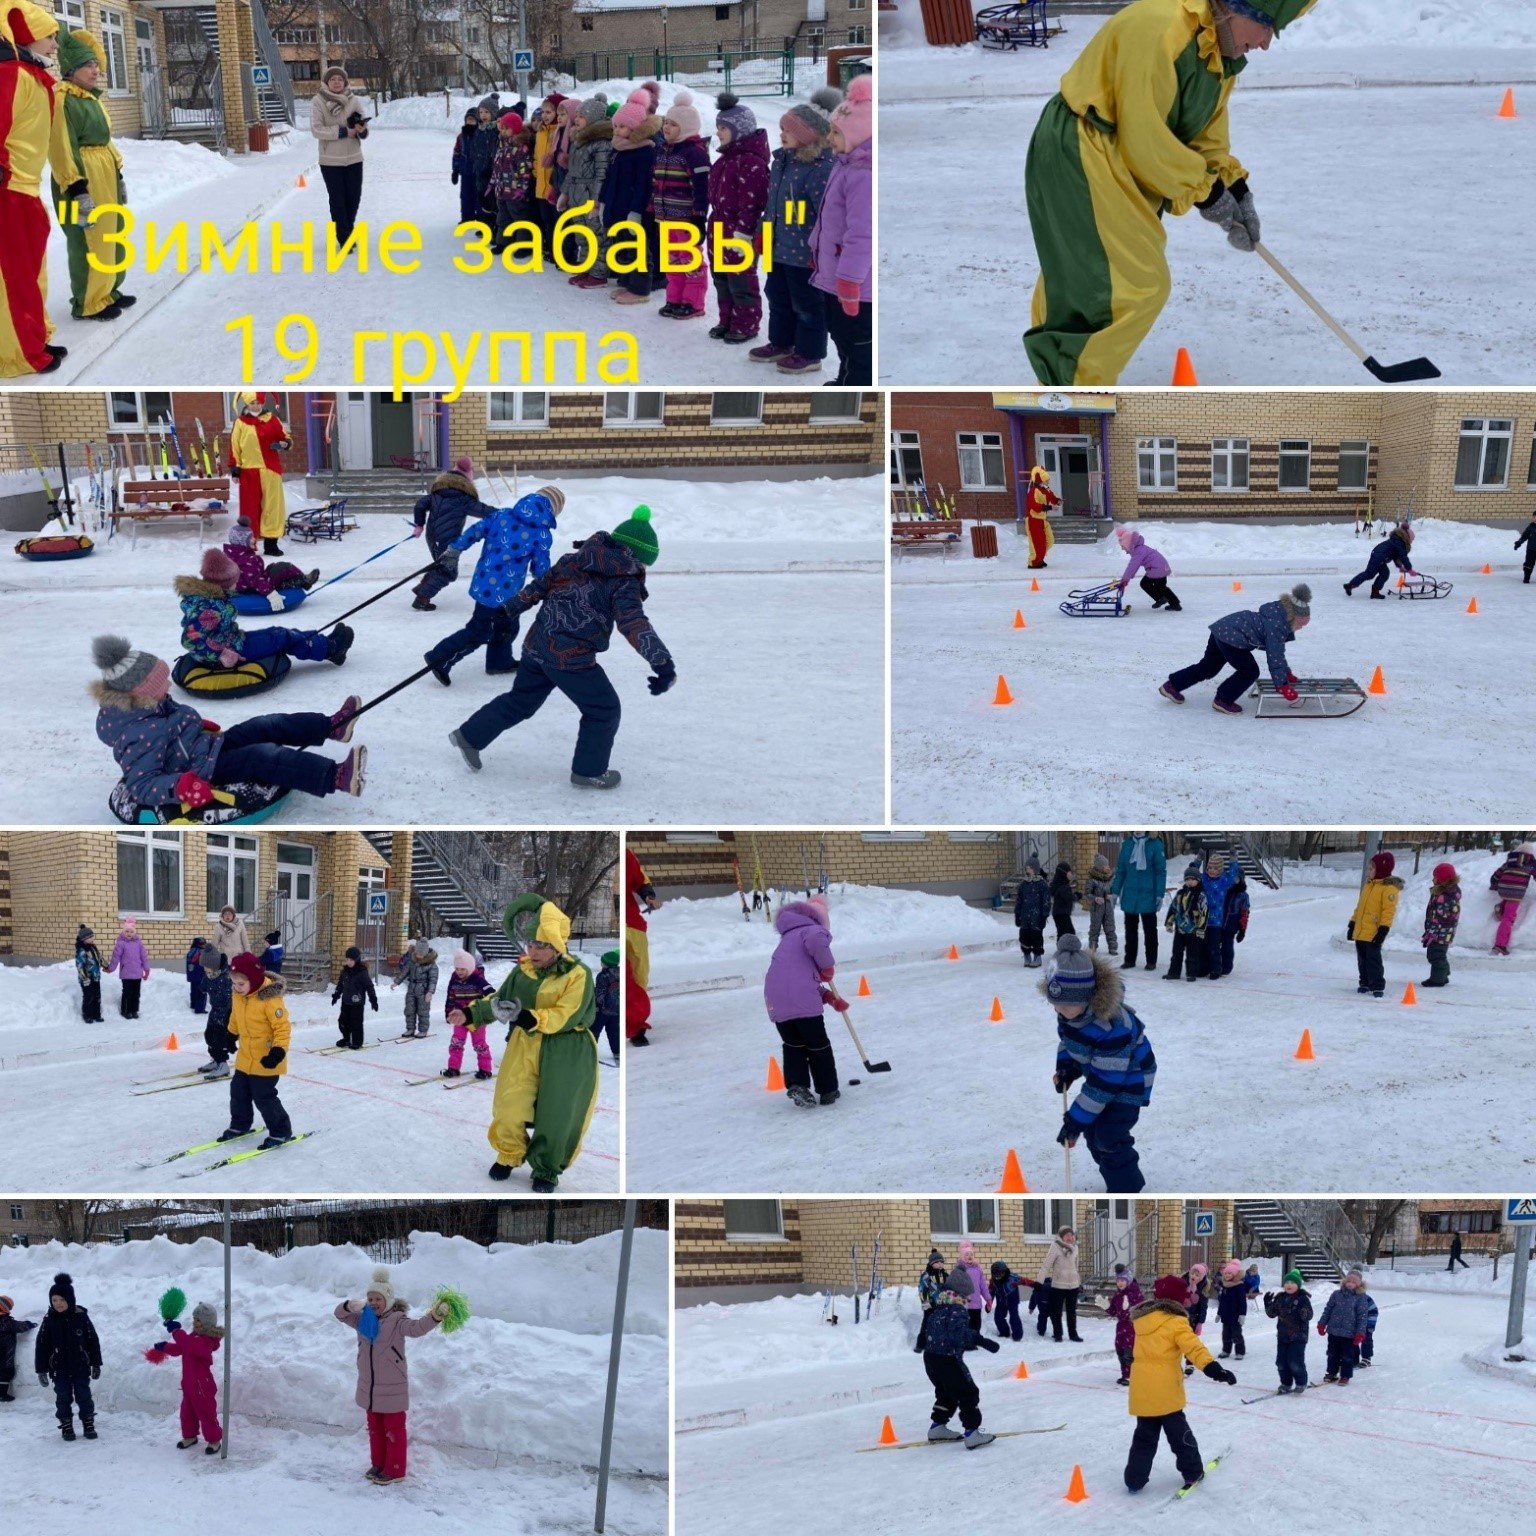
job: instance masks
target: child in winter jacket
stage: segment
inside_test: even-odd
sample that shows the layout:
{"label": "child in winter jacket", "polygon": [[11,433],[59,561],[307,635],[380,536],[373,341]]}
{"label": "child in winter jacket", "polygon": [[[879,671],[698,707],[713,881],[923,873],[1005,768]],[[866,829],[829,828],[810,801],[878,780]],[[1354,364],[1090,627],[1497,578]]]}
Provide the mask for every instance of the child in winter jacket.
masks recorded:
{"label": "child in winter jacket", "polygon": [[1125,524],[1116,529],[1116,538],[1122,550],[1130,559],[1116,586],[1123,593],[1139,570],[1142,574],[1139,585],[1153,600],[1153,610],[1163,608],[1175,613],[1183,611],[1178,597],[1167,585],[1172,568],[1165,556],[1147,543],[1143,535]]}
{"label": "child in winter jacket", "polygon": [[1227,1358],[1234,1354],[1240,1359],[1246,1356],[1243,1323],[1247,1313],[1248,1291],[1242,1267],[1237,1260],[1230,1260],[1222,1268],[1217,1298],[1217,1312],[1222,1332],[1222,1344],[1220,1358]]}
{"label": "child in winter jacket", "polygon": [[1508,855],[1505,862],[1490,878],[1490,887],[1498,898],[1497,911],[1498,923],[1492,953],[1496,955],[1508,955],[1515,922],[1536,871],[1536,844],[1523,843]]}
{"label": "child in winter jacket", "polygon": [[1079,894],[1073,879],[1072,866],[1064,860],[1056,864],[1050,884],[1051,910],[1058,940],[1064,935],[1074,935],[1073,913],[1079,899]]}
{"label": "child in winter jacket", "polygon": [[1366,569],[1344,583],[1345,596],[1350,596],[1356,587],[1372,582],[1371,599],[1385,600],[1383,589],[1388,579],[1391,567],[1395,565],[1405,574],[1414,574],[1410,554],[1414,539],[1414,531],[1409,524],[1403,523],[1394,528],[1388,538],[1373,548]]}
{"label": "child in winter jacket", "polygon": [[951,1274],[964,1270],[972,1283],[967,1305],[969,1322],[974,1331],[981,1332],[984,1311],[991,1311],[992,1303],[981,1269],[975,1258],[974,1244],[967,1239],[959,1244],[959,1259]]}
{"label": "child in winter jacket", "polygon": [[358,1050],[364,1045],[364,1004],[378,1012],[378,1001],[372,977],[359,948],[352,946],[347,949],[331,997],[332,1004],[341,1003],[338,1021],[339,1037],[335,1048]]}
{"label": "child in winter jacket", "polygon": [[227,1027],[232,1011],[232,975],[227,957],[211,945],[204,948],[202,959],[208,1003],[207,1021],[204,1031],[204,1041],[209,1053],[209,1061],[197,1070],[206,1076],[220,1079],[230,1076],[231,1070],[228,1063],[236,1047]]}
{"label": "child in winter jacket", "polygon": [[480,129],[479,114],[472,109],[465,113],[464,122],[454,142],[451,160],[451,184],[458,186],[460,223],[470,223],[479,219],[479,203],[475,164],[475,141]]}
{"label": "child in winter jacket", "polygon": [[404,985],[406,989],[403,1038],[426,1038],[430,1028],[431,1004],[439,978],[436,952],[427,938],[418,936],[402,955],[395,979],[390,986],[392,991]]}
{"label": "child in winter jacket", "polygon": [[230,1125],[216,1140],[236,1140],[251,1133],[255,1113],[259,1110],[268,1135],[257,1146],[265,1151],[293,1140],[291,1121],[279,1097],[279,1078],[285,1074],[292,1027],[283,1001],[284,983],[280,976],[266,976],[254,954],[237,955],[231,963],[232,1007],[228,1031],[237,1046],[230,1092]]}
{"label": "child in winter jacket", "polygon": [[[511,226],[520,223],[539,224],[533,210],[533,136],[525,127],[522,119],[516,112],[507,112],[500,117],[497,127],[498,143],[491,162],[489,193],[495,204],[496,214],[491,250],[499,255],[512,240]],[[519,246],[526,246],[527,231],[519,231]]]}
{"label": "child in winter jacket", "polygon": [[1134,1357],[1135,1335],[1133,1311],[1143,1303],[1144,1297],[1140,1287],[1132,1272],[1123,1265],[1117,1264],[1115,1268],[1115,1289],[1107,1303],[1107,1315],[1115,1320],[1115,1350],[1120,1369],[1118,1385],[1129,1386]]}
{"label": "child in winter jacket", "polygon": [[1182,971],[1187,980],[1193,982],[1204,973],[1208,948],[1206,938],[1208,911],[1199,864],[1195,861],[1187,867],[1181,887],[1169,904],[1163,926],[1172,934],[1172,948],[1168,970],[1163,979],[1178,979]]}
{"label": "child in winter jacket", "polygon": [[513,598],[522,590],[530,572],[538,579],[549,570],[553,531],[565,503],[564,493],[552,486],[544,486],[519,499],[513,506],[496,510],[461,531],[445,548],[456,556],[483,539],[485,546],[477,561],[468,592],[474,607],[466,626],[440,640],[423,658],[437,681],[449,687],[452,667],[485,645],[487,675],[504,675],[517,667],[511,651],[519,629],[518,614],[508,609]]}
{"label": "child in winter jacket", "polygon": [[468,1012],[476,1002],[493,995],[495,990],[486,979],[483,968],[470,952],[460,949],[454,953],[451,973],[445,994],[445,1015],[461,1010],[466,1016],[466,1022],[453,1025],[447,1064],[441,1075],[452,1079],[460,1075],[466,1041],[471,1041],[476,1055],[477,1069],[474,1075],[477,1080],[488,1080],[492,1075],[492,1060],[484,1025],[472,1026],[467,1021]]}
{"label": "child in winter jacket", "polygon": [[923,1353],[926,1346],[926,1336],[930,1315],[947,1277],[944,1256],[936,1249],[931,1249],[926,1266],[918,1282],[917,1292],[921,1315],[920,1329],[914,1348],[915,1352]]}
{"label": "child in winter jacket", "polygon": [[673,253],[672,264],[682,261],[684,247],[676,243],[667,226],[685,226],[693,231],[698,248],[698,265],[694,270],[666,272],[666,300],[659,313],[669,318],[686,319],[704,316],[708,286],[708,271],[703,239],[709,212],[710,153],[701,135],[701,122],[690,91],[678,91],[661,124],[666,147],[658,152],[654,165],[651,200],[659,237]]}
{"label": "child in winter jacket", "polygon": [[35,1322],[20,1320],[13,1317],[14,1301],[8,1296],[0,1295],[0,1404],[14,1401],[10,1386],[15,1378],[15,1354],[17,1338],[36,1327]]}
{"label": "child in winter jacket", "polygon": [[552,237],[554,224],[556,161],[560,137],[559,108],[567,98],[554,91],[541,103],[533,129],[532,162],[533,179],[529,215],[539,228],[542,247],[546,259],[552,257]]}
{"label": "child in winter jacket", "polygon": [[82,1022],[103,1023],[101,1009],[101,979],[103,964],[99,949],[94,942],[94,934],[91,928],[82,923],[77,932],[75,947],[75,964],[77,980],[81,990]]}
{"label": "child in winter jacket", "polygon": [[370,1443],[370,1467],[365,1477],[377,1485],[388,1485],[404,1478],[407,1470],[407,1413],[410,1401],[405,1341],[430,1333],[448,1313],[448,1304],[441,1300],[419,1318],[411,1319],[406,1301],[397,1297],[387,1268],[375,1268],[364,1301],[344,1300],[334,1310],[335,1319],[356,1331],[358,1379],[355,1402],[366,1412]]}
{"label": "child in winter jacket", "polygon": [[1233,967],[1236,924],[1229,924],[1229,895],[1241,875],[1241,868],[1220,851],[1212,851],[1208,856],[1201,878],[1207,909],[1206,937],[1207,941],[1206,974],[1208,979],[1219,979],[1230,973]]}
{"label": "child in winter jacket", "polygon": [[472,772],[481,769],[480,753],[502,733],[536,714],[557,687],[582,711],[571,769],[571,783],[583,788],[616,788],[622,775],[608,766],[620,718],[619,699],[597,658],[607,648],[615,625],[653,670],[646,686],[654,696],[667,692],[677,682],[676,664],[644,612],[645,572],[660,553],[648,507],[640,506],[611,533],[597,532],[518,593],[508,606],[518,612],[541,605],[522,652],[513,689],[483,706],[449,735]]}
{"label": "child in winter jacket", "polygon": [[1432,886],[1426,907],[1422,939],[1431,973],[1421,985],[1428,987],[1444,987],[1450,980],[1449,949],[1454,942],[1460,914],[1461,893],[1456,869],[1450,862],[1440,862],[1432,871]]}
{"label": "child in winter jacket", "polygon": [[1170,674],[1159,689],[1160,696],[1179,705],[1186,702],[1185,691],[1195,684],[1217,678],[1229,665],[1233,672],[1217,686],[1213,706],[1217,712],[1235,716],[1244,713],[1237,700],[1256,683],[1260,669],[1253,652],[1264,650],[1274,687],[1291,704],[1299,698],[1285,648],[1310,621],[1311,588],[1301,582],[1274,601],[1263,604],[1256,610],[1238,610],[1212,623],[1205,653],[1198,662]]}
{"label": "child in winter jacket", "polygon": [[[968,1315],[972,1300],[973,1283],[968,1273],[959,1268],[942,1282],[928,1315],[923,1354],[925,1371],[935,1390],[928,1439],[930,1443],[963,1440],[967,1450],[981,1448],[996,1439],[982,1427],[979,1391],[964,1361],[965,1352],[979,1347],[995,1354],[1000,1346],[972,1327]],[[963,1436],[948,1425],[957,1409],[960,1415]]]}
{"label": "child in winter jacket", "polygon": [[189,1333],[177,1318],[167,1323],[171,1338],[153,1345],[145,1354],[150,1363],[158,1364],[169,1358],[180,1358],[182,1372],[180,1414],[181,1439],[177,1443],[178,1450],[196,1446],[200,1434],[206,1443],[205,1455],[217,1455],[224,1437],[218,1411],[217,1387],[211,1367],[225,1330],[219,1325],[217,1308],[209,1302],[200,1302],[193,1309],[193,1325]]}
{"label": "child in winter jacket", "polygon": [[827,1005],[842,1014],[849,1005],[829,987],[835,973],[826,898],[818,893],[807,900],[782,903],[773,921],[780,938],[764,978],[765,1007],[783,1042],[783,1074],[787,1097],[798,1107],[809,1108],[832,1104],[840,1097],[835,1058],[822,1014]]}
{"label": "child in winter jacket", "polygon": [[1317,1324],[1318,1334],[1327,1338],[1327,1359],[1325,1382],[1348,1385],[1359,1361],[1361,1346],[1366,1342],[1370,1300],[1365,1292],[1363,1274],[1353,1269],[1329,1298]]}
{"label": "child in winter jacket", "polygon": [[[570,128],[567,172],[557,200],[557,212],[589,208],[582,217],[586,227],[596,234],[603,228],[598,209],[612,155],[613,126],[606,113],[607,99],[600,94],[580,103],[571,103],[568,118]],[[589,242],[567,235],[557,252],[558,264],[570,271],[584,260]],[[567,280],[570,285],[582,288],[605,287],[607,279],[600,253],[589,271],[573,273]]]}
{"label": "child in winter jacket", "polygon": [[[725,271],[717,264],[712,272],[720,318],[708,335],[730,344],[743,344],[759,335],[762,315],[757,263],[761,248],[762,228],[768,208],[770,151],[766,132],[757,125],[754,113],[730,91],[717,96],[716,139],[719,149],[709,173],[709,236],[712,256],[718,241],[730,236],[745,242],[753,255],[743,271]],[[733,265],[742,261],[741,249],[721,246],[720,253]]]}
{"label": "child in winter jacket", "polygon": [[612,117],[612,152],[601,193],[601,210],[605,235],[604,264],[619,281],[612,297],[619,302],[632,304],[647,303],[653,287],[647,253],[637,259],[629,249],[644,232],[649,215],[656,153],[656,138],[663,126],[643,88],[632,93]]}
{"label": "child in winter jacket", "polygon": [[1014,919],[1019,935],[1019,944],[1026,968],[1040,968],[1043,962],[1044,942],[1044,929],[1051,910],[1051,892],[1037,860],[1032,857],[1027,860],[1015,899]]}
{"label": "child in winter jacket", "polygon": [[600,968],[595,982],[596,998],[596,1017],[593,1028],[594,1040],[605,1034],[609,1048],[616,1062],[619,1056],[619,1028],[620,950],[611,950],[602,954]]}
{"label": "child in winter jacket", "polygon": [[281,974],[285,951],[281,930],[271,930],[264,937],[264,948],[258,957],[264,971],[274,974]]}
{"label": "child in winter jacket", "polygon": [[1262,1287],[1262,1281],[1258,1264],[1250,1264],[1245,1272],[1244,1283],[1251,1301],[1259,1298]]}
{"label": "child in winter jacket", "polygon": [[1305,1354],[1309,1325],[1313,1315],[1311,1297],[1304,1287],[1304,1278],[1299,1270],[1291,1269],[1284,1275],[1281,1293],[1267,1292],[1262,1299],[1266,1315],[1276,1320],[1276,1364],[1280,1382],[1279,1393],[1283,1395],[1306,1390],[1308,1382]]}
{"label": "child in winter jacket", "polygon": [[1385,988],[1382,947],[1390,931],[1404,882],[1393,874],[1395,858],[1391,851],[1381,850],[1370,859],[1370,877],[1362,887],[1353,916],[1348,926],[1347,935],[1356,945],[1359,982],[1356,992],[1382,998]]}
{"label": "child in winter jacket", "polygon": [[997,1334],[1001,1338],[1011,1337],[1015,1342],[1022,1341],[1023,1327],[1019,1309],[1020,1287],[1033,1285],[1032,1281],[1013,1273],[1007,1264],[1000,1260],[990,1266],[989,1292],[992,1299]]}
{"label": "child in winter jacket", "polygon": [[831,114],[829,143],[837,158],[810,241],[815,271],[811,283],[822,293],[829,334],[838,354],[839,370],[832,383],[837,386],[867,386],[872,382],[873,214],[873,81],[867,74],[852,80],[845,99]]}
{"label": "child in winter jacket", "polygon": [[1191,1326],[1197,1336],[1202,1335],[1204,1326],[1208,1318],[1210,1295],[1210,1279],[1208,1265],[1196,1261],[1184,1275],[1187,1288],[1186,1305]]}
{"label": "child in winter jacket", "polygon": [[124,1019],[135,1020],[139,1017],[141,984],[152,975],[146,946],[138,934],[135,917],[129,916],[122,920],[121,930],[116,940],[105,970],[109,973],[119,973],[121,981],[120,1014]]}
{"label": "child in winter jacket", "polygon": [[[1210,1379],[1235,1386],[1237,1377],[1216,1362],[1192,1329],[1184,1304],[1185,1282],[1180,1276],[1164,1275],[1154,1283],[1154,1299],[1132,1309],[1134,1361],[1129,1383],[1128,1411],[1137,1421],[1124,1474],[1125,1486],[1134,1494],[1146,1487],[1161,1437],[1166,1437],[1187,1490],[1204,1477],[1204,1466],[1197,1441],[1185,1415],[1186,1395],[1182,1377],[1198,1367]],[[1180,1372],[1186,1359],[1191,1364]]]}
{"label": "child in winter jacket", "polygon": [[73,1411],[78,1406],[84,1438],[96,1440],[95,1411],[91,1383],[100,1378],[102,1359],[98,1336],[86,1309],[77,1304],[71,1277],[66,1273],[57,1273],[49,1292],[49,1311],[37,1331],[33,1365],[43,1387],[54,1387],[56,1416],[64,1441],[74,1441]]}
{"label": "child in winter jacket", "polygon": [[1536,568],[1536,517],[1533,517],[1516,541],[1514,547],[1517,550],[1524,546],[1526,551],[1523,561],[1523,582],[1528,585]]}
{"label": "child in winter jacket", "polygon": [[185,973],[189,986],[189,1007],[194,1014],[203,1015],[206,1009],[206,975],[201,961],[207,944],[203,937],[194,937],[185,957]]}
{"label": "child in winter jacket", "polygon": [[1033,1288],[1027,1310],[1036,1313],[1036,1323],[1037,1335],[1044,1338],[1049,1324],[1053,1284],[1048,1278],[1040,1278],[1033,1282]]}
{"label": "child in winter jacket", "polygon": [[793,107],[780,118],[780,147],[772,153],[766,215],[772,226],[772,264],[764,282],[768,304],[768,343],[752,349],[749,355],[756,361],[775,363],[779,370],[792,375],[819,372],[826,354],[828,337],[824,295],[813,286],[814,264],[810,236],[821,209],[836,159],[828,143],[831,124],[827,114],[842,101],[842,93],[828,86],[814,93],[809,103]]}
{"label": "child in winter jacket", "polygon": [[1113,880],[1108,860],[1101,854],[1094,856],[1089,877],[1085,883],[1084,896],[1089,912],[1089,952],[1097,952],[1101,932],[1106,939],[1110,956],[1118,955],[1117,927],[1114,919],[1115,899],[1112,888]]}
{"label": "child in winter jacket", "polygon": [[1224,927],[1225,931],[1223,952],[1230,972],[1232,959],[1235,955],[1235,945],[1240,944],[1245,940],[1251,913],[1251,899],[1245,876],[1240,870],[1227,898]]}
{"label": "child in winter jacket", "polygon": [[1142,1022],[1124,1002],[1124,982],[1107,960],[1084,952],[1080,940],[1070,934],[1058,940],[1054,967],[1040,988],[1057,1013],[1058,1048],[1053,1084],[1059,1093],[1081,1078],[1082,1087],[1069,1107],[1056,1140],[1069,1147],[1084,1138],[1110,1193],[1136,1194],[1145,1186],[1131,1133],[1143,1107],[1150,1103],[1157,1064]]}
{"label": "child in winter jacket", "polygon": [[480,500],[475,482],[473,461],[468,456],[460,456],[452,469],[439,474],[413,507],[413,520],[419,535],[424,534],[434,565],[412,590],[414,611],[435,611],[434,596],[457,579],[460,552],[452,546],[462,533],[469,519],[483,520],[495,518],[498,510]]}
{"label": "child in winter jacket", "polygon": [[344,664],[354,633],[346,624],[335,624],[331,634],[276,626],[248,631],[242,629],[238,612],[229,597],[239,580],[239,568],[223,550],[210,548],[204,551],[199,577],[176,577],[174,588],[181,600],[181,647],[194,661],[208,668],[230,668],[244,661],[262,661],[283,654],[305,661],[327,661],[338,666]]}
{"label": "child in winter jacket", "polygon": [[498,122],[501,112],[498,94],[491,93],[477,104],[478,130],[467,146],[474,182],[475,219],[494,225],[496,209],[490,188],[492,162],[499,143]]}
{"label": "child in winter jacket", "polygon": [[284,593],[309,590],[319,578],[318,567],[306,572],[287,560],[265,562],[255,548],[255,535],[249,523],[239,519],[230,529],[222,551],[236,564],[238,575],[233,592],[265,597],[273,611],[283,611],[286,605]]}

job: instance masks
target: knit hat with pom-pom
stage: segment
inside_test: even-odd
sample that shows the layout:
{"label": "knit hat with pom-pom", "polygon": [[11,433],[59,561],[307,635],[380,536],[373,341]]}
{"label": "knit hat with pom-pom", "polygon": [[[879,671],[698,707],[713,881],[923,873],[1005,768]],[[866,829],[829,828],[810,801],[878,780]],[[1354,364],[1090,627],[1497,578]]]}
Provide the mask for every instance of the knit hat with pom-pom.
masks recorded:
{"label": "knit hat with pom-pom", "polygon": [[372,1272],[372,1277],[367,1287],[367,1293],[377,1293],[383,1297],[386,1311],[394,1305],[396,1295],[389,1271],[386,1267],[377,1267]]}
{"label": "knit hat with pom-pom", "polygon": [[813,94],[809,103],[797,105],[784,114],[778,122],[781,132],[799,146],[808,146],[825,139],[830,130],[830,114],[843,100],[842,92],[833,87],[824,87]]}
{"label": "knit hat with pom-pom", "polygon": [[1188,1288],[1185,1282],[1179,1275],[1163,1275],[1155,1281],[1153,1289],[1154,1298],[1161,1300],[1170,1300],[1182,1305],[1186,1302],[1188,1295]]}
{"label": "knit hat with pom-pom", "polygon": [[233,559],[217,547],[211,547],[204,551],[200,567],[200,575],[204,581],[228,590],[235,586],[239,577],[239,567]]}
{"label": "knit hat with pom-pom", "polygon": [[545,485],[537,488],[534,494],[545,498],[549,503],[554,516],[558,518],[564,509],[566,498],[564,492],[555,486]]}
{"label": "knit hat with pom-pom", "polygon": [[744,139],[756,131],[758,125],[755,116],[749,107],[740,102],[734,93],[728,91],[720,94],[716,100],[716,128],[727,128],[735,140]]}
{"label": "knit hat with pom-pom", "polygon": [[515,135],[523,131],[524,122],[521,116],[515,112],[509,111],[498,117],[498,125],[501,129],[505,129],[510,135]]}
{"label": "knit hat with pom-pom", "polygon": [[840,130],[848,149],[853,149],[871,138],[873,130],[873,77],[866,74],[857,76],[851,81],[845,99],[831,114],[831,126]]}
{"label": "knit hat with pom-pom", "polygon": [[665,115],[665,120],[675,123],[683,137],[697,136],[701,134],[701,120],[692,95],[688,90],[679,90]]}
{"label": "knit hat with pom-pom", "polygon": [[1290,592],[1282,595],[1280,600],[1291,614],[1298,617],[1309,617],[1312,592],[1311,587],[1304,583],[1298,583]]}
{"label": "knit hat with pom-pom", "polygon": [[631,130],[640,126],[652,113],[649,95],[641,88],[631,93],[613,116],[615,127]]}
{"label": "knit hat with pom-pom", "polygon": [[258,991],[265,983],[267,978],[257,956],[247,951],[235,956],[231,961],[231,970],[246,980],[252,992]]}
{"label": "knit hat with pom-pom", "polygon": [[112,635],[94,637],[92,644],[93,662],[103,675],[101,687],[105,690],[127,696],[138,695],[158,699],[165,697],[170,685],[170,669],[165,661],[149,652],[134,649],[126,638]]}
{"label": "knit hat with pom-pom", "polygon": [[62,1272],[55,1275],[54,1279],[49,1291],[50,1302],[54,1296],[61,1296],[72,1309],[77,1304],[71,1276],[67,1273]]}
{"label": "knit hat with pom-pom", "polygon": [[642,564],[650,567],[659,556],[659,547],[656,535],[651,523],[652,512],[649,506],[643,504],[636,507],[630,516],[611,531],[611,537],[631,551]]}
{"label": "knit hat with pom-pom", "polygon": [[588,126],[600,123],[606,120],[608,116],[609,103],[607,97],[600,92],[579,104],[577,110]]}

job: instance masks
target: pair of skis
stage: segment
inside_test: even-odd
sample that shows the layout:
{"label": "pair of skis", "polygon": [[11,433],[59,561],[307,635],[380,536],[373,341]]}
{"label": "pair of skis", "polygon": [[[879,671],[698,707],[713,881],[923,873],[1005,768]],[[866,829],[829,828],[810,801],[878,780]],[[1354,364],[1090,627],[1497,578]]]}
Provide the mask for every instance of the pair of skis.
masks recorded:
{"label": "pair of skis", "polygon": [[[856,1448],[859,1453],[864,1453],[963,1444],[961,1440],[930,1441],[925,1439],[883,1445],[869,1446]],[[1067,1428],[1065,1424],[1038,1428],[991,1432],[995,1439],[1059,1432]]]}
{"label": "pair of skis", "polygon": [[[223,1140],[217,1138],[176,1151],[166,1157],[137,1165],[141,1169],[157,1168],[173,1162],[232,1145],[257,1134],[255,1128],[240,1135]],[[301,1133],[279,1147],[267,1148],[255,1148],[233,1154],[200,1168],[179,1174],[185,1178],[196,1177],[212,1171],[296,1144],[318,1133]]]}
{"label": "pair of skis", "polygon": [[408,1080],[404,1086],[411,1087],[439,1083],[447,1090],[478,1086],[486,1081],[494,1081],[494,1076],[489,1079],[479,1079],[472,1074],[445,1081],[440,1073],[434,1076]]}

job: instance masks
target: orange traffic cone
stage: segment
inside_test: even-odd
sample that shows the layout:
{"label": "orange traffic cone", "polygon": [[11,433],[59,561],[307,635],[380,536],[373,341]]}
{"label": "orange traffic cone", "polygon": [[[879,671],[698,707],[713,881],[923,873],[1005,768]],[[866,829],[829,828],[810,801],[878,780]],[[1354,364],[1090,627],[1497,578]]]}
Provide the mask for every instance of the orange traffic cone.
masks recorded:
{"label": "orange traffic cone", "polygon": [[872,995],[871,989],[866,976],[861,974],[856,995],[860,997],[868,997]]}
{"label": "orange traffic cone", "polygon": [[1293,1059],[1310,1061],[1315,1059],[1309,1028],[1304,1029]]}
{"label": "orange traffic cone", "polygon": [[1021,610],[1016,609],[1015,615],[1012,627],[1017,630],[1028,628],[1023,616]]}
{"label": "orange traffic cone", "polygon": [[1005,1159],[1005,1166],[1001,1182],[998,1188],[998,1193],[1009,1194],[1020,1194],[1029,1192],[1021,1170],[1015,1149],[1010,1148]]}
{"label": "orange traffic cone", "polygon": [[1243,583],[1239,580],[1233,581],[1231,590],[1235,592],[1239,592],[1243,590]]}
{"label": "orange traffic cone", "polygon": [[777,1057],[770,1057],[768,1067],[767,1080],[765,1084],[765,1091],[780,1092],[785,1091],[785,1084]]}
{"label": "orange traffic cone", "polygon": [[1396,585],[1399,590],[1405,588],[1406,582],[1405,575],[1399,574]]}
{"label": "orange traffic cone", "polygon": [[1477,600],[1474,596],[1469,602],[1466,612],[1469,614],[1476,614],[1479,612]]}
{"label": "orange traffic cone", "polygon": [[994,996],[990,1017],[990,1022],[1002,1022],[1005,1017],[999,997]]}
{"label": "orange traffic cone", "polygon": [[952,943],[947,952],[946,958],[953,961],[958,961],[960,958],[958,948]]}
{"label": "orange traffic cone", "polygon": [[166,1046],[167,1051],[177,1051],[179,1047],[176,1034],[173,1032],[169,1037]]}
{"label": "orange traffic cone", "polygon": [[1032,593],[1037,593],[1041,590],[1039,584],[1038,578],[1032,578],[1029,591]]}
{"label": "orange traffic cone", "polygon": [[1014,1374],[1015,1379],[1028,1379],[1028,1372],[1027,1367],[1024,1361],[1020,1360],[1017,1365]]}
{"label": "orange traffic cone", "polygon": [[1087,1501],[1089,1496],[1086,1490],[1082,1470],[1080,1464],[1074,1464],[1068,1490],[1064,1496],[1065,1501],[1075,1503]]}
{"label": "orange traffic cone", "polygon": [[1005,678],[999,674],[993,702],[993,706],[1005,706],[1010,705],[1014,702],[1014,698],[1009,689]]}
{"label": "orange traffic cone", "polygon": [[1193,387],[1198,385],[1198,379],[1188,349],[1180,346],[1177,353],[1171,384],[1176,387]]}
{"label": "orange traffic cone", "polygon": [[880,1445],[889,1445],[896,1444],[898,1438],[894,1429],[891,1418],[888,1414],[884,1417],[879,1439]]}
{"label": "orange traffic cone", "polygon": [[1417,1005],[1417,998],[1414,984],[1410,981],[1407,985],[1404,995],[1401,1001],[1403,1005]]}
{"label": "orange traffic cone", "polygon": [[1497,116],[1502,119],[1512,119],[1517,117],[1513,89],[1507,88]]}
{"label": "orange traffic cone", "polygon": [[1485,575],[1492,574],[1492,570],[1491,563],[1485,563],[1480,572]]}
{"label": "orange traffic cone", "polygon": [[1367,691],[1373,695],[1385,695],[1387,691],[1382,668],[1378,665],[1375,669]]}
{"label": "orange traffic cone", "polygon": [[300,173],[297,178],[295,184],[296,188],[306,188],[308,184],[304,174]]}

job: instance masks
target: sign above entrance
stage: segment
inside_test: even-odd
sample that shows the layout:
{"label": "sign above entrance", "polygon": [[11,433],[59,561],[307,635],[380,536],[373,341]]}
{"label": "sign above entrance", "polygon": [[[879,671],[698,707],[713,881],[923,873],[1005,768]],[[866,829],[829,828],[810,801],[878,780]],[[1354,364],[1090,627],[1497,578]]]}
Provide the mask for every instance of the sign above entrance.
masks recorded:
{"label": "sign above entrance", "polygon": [[1059,415],[1108,415],[1116,413],[1116,400],[1113,392],[1092,392],[1068,394],[1060,391],[1050,391],[1038,394],[1019,391],[993,391],[993,401],[995,409],[1025,413],[1043,413]]}

